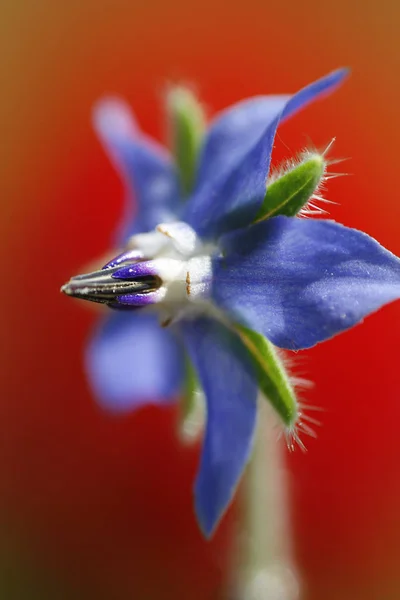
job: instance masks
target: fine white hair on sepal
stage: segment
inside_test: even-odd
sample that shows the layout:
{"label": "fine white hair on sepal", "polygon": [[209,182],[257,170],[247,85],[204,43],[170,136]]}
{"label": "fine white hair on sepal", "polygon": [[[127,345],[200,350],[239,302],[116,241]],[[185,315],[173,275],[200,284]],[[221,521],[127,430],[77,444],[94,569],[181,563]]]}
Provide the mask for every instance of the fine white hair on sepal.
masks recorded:
{"label": "fine white hair on sepal", "polygon": [[323,175],[318,185],[309,201],[300,211],[297,216],[307,218],[317,216],[324,216],[329,214],[329,211],[321,206],[321,204],[327,205],[338,205],[338,203],[325,197],[326,186],[326,182],[332,179],[343,176],[348,175],[348,173],[334,172],[327,170],[333,165],[348,160],[344,158],[332,159],[327,157],[333,146],[337,137],[333,137],[323,150],[319,150],[315,149],[311,150],[304,150],[302,154],[304,156],[309,157],[315,154],[321,156],[324,160],[324,170]]}
{"label": "fine white hair on sepal", "polygon": [[307,404],[302,401],[302,392],[308,390],[314,386],[313,382],[303,376],[299,371],[301,364],[301,357],[293,355],[279,348],[274,348],[284,368],[291,386],[296,397],[297,405],[297,411],[296,418],[290,426],[282,426],[282,422],[276,423],[280,431],[279,438],[284,436],[287,447],[290,452],[293,452],[297,447],[305,453],[307,449],[304,439],[305,436],[313,438],[318,437],[315,428],[320,426],[321,422],[317,419],[309,415],[308,412],[322,410],[318,407]]}
{"label": "fine white hair on sepal", "polygon": [[303,440],[304,435],[312,438],[316,438],[317,434],[314,427],[321,427],[321,422],[308,414],[306,411],[319,410],[319,407],[312,407],[299,401],[299,409],[296,421],[294,424],[289,427],[285,428],[284,432],[283,432],[288,449],[292,452],[298,446],[302,451],[306,451],[307,448]]}
{"label": "fine white hair on sepal", "polygon": [[306,218],[320,216],[324,216],[328,214],[328,209],[320,205],[337,205],[338,203],[330,200],[325,197],[326,185],[327,181],[341,176],[348,175],[348,173],[334,172],[327,170],[333,165],[347,160],[346,158],[340,159],[331,159],[327,157],[333,146],[336,140],[334,136],[322,150],[317,149],[311,142],[308,147],[304,148],[293,157],[288,158],[275,169],[270,174],[267,181],[267,188],[278,179],[310,159],[317,158],[321,160],[323,167],[323,172],[319,182],[309,200],[299,212],[296,216]]}
{"label": "fine white hair on sepal", "polygon": [[292,375],[290,378],[292,385],[297,389],[309,389],[313,388],[315,384],[311,381],[303,377],[295,375]]}

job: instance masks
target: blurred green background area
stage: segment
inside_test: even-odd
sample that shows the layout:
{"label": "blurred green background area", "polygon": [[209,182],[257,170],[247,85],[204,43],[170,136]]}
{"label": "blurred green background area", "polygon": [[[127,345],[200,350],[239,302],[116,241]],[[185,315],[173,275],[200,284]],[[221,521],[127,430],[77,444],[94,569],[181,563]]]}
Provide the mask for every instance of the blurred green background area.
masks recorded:
{"label": "blurred green background area", "polygon": [[[59,295],[59,286],[88,262],[106,251],[122,207],[123,188],[91,130],[91,105],[103,94],[117,93],[131,102],[144,129],[161,140],[164,135],[162,100],[167,82],[192,82],[205,102],[209,115],[231,103],[254,94],[292,92],[338,66],[350,65],[353,77],[334,96],[306,110],[279,130],[273,157],[275,163],[311,142],[321,148],[336,135],[333,157],[351,157],[338,169],[352,174],[330,182],[327,197],[339,204],[331,208],[330,217],[369,233],[394,252],[400,255],[398,170],[400,83],[400,6],[395,0],[317,2],[248,0],[244,2],[114,1],[3,1],[0,5],[0,150],[2,292],[0,296],[1,349],[0,446],[0,597],[6,599],[193,600],[218,599],[228,562],[234,506],[210,543],[201,538],[193,515],[191,488],[198,460],[198,448],[181,449],[175,436],[176,410],[147,409],[120,419],[102,414],[88,390],[81,363],[82,349],[97,314]],[[317,440],[307,440],[309,453],[287,456],[295,553],[307,600],[397,600],[400,596],[400,495],[398,425],[400,415],[398,354],[400,305],[392,305],[367,319],[364,324],[326,344],[295,356],[301,372],[317,385],[305,395],[310,404],[324,407]]]}

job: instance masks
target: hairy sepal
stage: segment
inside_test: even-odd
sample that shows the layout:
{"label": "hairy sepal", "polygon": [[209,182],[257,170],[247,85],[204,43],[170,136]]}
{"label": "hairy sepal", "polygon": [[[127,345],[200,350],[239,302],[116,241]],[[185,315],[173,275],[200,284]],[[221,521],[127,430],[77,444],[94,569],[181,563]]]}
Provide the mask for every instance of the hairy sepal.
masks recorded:
{"label": "hairy sepal", "polygon": [[167,110],[168,126],[171,148],[177,164],[183,196],[186,197],[191,193],[193,186],[197,169],[198,153],[204,135],[205,127],[205,117],[202,105],[191,90],[182,86],[176,86],[170,88],[167,94]]}
{"label": "hairy sepal", "polygon": [[253,360],[260,390],[273,407],[288,431],[295,427],[299,414],[298,404],[296,398],[295,392],[283,363],[279,357],[277,351],[265,337],[254,331],[237,324],[236,323],[235,327],[242,341],[248,350]]}
{"label": "hairy sepal", "polygon": [[196,443],[203,432],[205,421],[205,402],[204,393],[202,389],[196,372],[188,355],[185,355],[185,384],[180,403],[179,425],[178,430],[180,440],[184,443],[188,445]]}
{"label": "hairy sepal", "polygon": [[267,191],[261,208],[255,220],[257,222],[279,215],[291,216],[296,216],[307,204],[314,196],[323,181],[327,165],[324,155],[319,153],[306,151],[300,157],[297,161],[293,161],[283,166],[276,174],[271,177],[267,183]]}

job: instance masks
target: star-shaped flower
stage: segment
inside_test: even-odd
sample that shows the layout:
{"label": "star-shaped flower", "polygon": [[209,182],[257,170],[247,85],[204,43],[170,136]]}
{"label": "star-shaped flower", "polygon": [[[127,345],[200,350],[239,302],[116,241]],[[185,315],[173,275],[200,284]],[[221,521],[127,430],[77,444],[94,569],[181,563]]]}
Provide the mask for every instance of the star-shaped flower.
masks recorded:
{"label": "star-shaped flower", "polygon": [[[120,309],[110,314],[91,340],[86,357],[87,371],[95,393],[102,405],[117,411],[132,409],[150,401],[165,404],[178,397],[184,376],[184,346],[198,375],[207,403],[207,419],[202,454],[195,489],[195,506],[201,529],[210,536],[230,501],[251,452],[257,412],[257,395],[260,387],[294,437],[300,414],[293,390],[272,345],[289,350],[308,348],[357,324],[368,314],[400,296],[400,261],[368,235],[327,220],[302,219],[295,216],[312,195],[326,168],[324,155],[306,154],[299,164],[273,180],[268,179],[271,153],[277,125],[317,98],[334,90],[346,75],[345,70],[337,70],[293,95],[261,96],[246,100],[220,113],[211,124],[200,147],[194,180],[180,178],[179,170],[167,151],[141,132],[125,104],[114,99],[100,103],[95,112],[95,126],[111,158],[125,179],[130,195],[116,241],[125,251],[99,271],[74,278],[63,288],[65,293]],[[183,162],[191,157],[184,153]]]}

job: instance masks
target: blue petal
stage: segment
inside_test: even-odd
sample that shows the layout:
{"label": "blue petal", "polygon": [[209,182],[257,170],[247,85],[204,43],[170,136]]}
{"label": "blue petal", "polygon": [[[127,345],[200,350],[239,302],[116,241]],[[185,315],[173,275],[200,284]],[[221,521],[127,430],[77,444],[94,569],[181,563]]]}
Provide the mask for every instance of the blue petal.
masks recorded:
{"label": "blue petal", "polygon": [[161,328],[155,316],[139,314],[132,311],[115,312],[102,323],[89,343],[86,353],[86,369],[90,384],[99,403],[108,410],[116,413],[131,410],[148,403],[164,404],[176,398],[183,380],[183,357],[181,348],[171,332]]}
{"label": "blue petal", "polygon": [[108,154],[125,181],[128,195],[123,220],[118,231],[118,244],[124,243],[128,237],[134,233],[151,230],[160,223],[176,220],[174,213],[178,210],[180,198],[179,183],[175,168],[170,156],[164,148],[139,131],[128,106],[122,101],[117,99],[104,99],[95,107],[93,116],[94,126]]}
{"label": "blue petal", "polygon": [[184,220],[194,227],[201,236],[210,238],[235,228],[243,226],[251,222],[257,213],[266,193],[266,184],[274,138],[278,124],[322,95],[333,91],[342,81],[347,73],[346,69],[340,69],[306,87],[293,96],[287,95],[258,97],[244,101],[223,112],[210,128],[201,154],[197,184],[192,198],[187,205]]}
{"label": "blue petal", "polygon": [[195,507],[200,525],[205,535],[210,536],[231,500],[247,461],[251,450],[256,418],[256,407],[257,387],[251,362],[248,354],[237,335],[213,319],[203,318],[195,321],[183,322],[182,328],[188,351],[201,383],[207,399],[207,425],[199,472],[195,485]]}
{"label": "blue petal", "polygon": [[263,334],[273,343],[281,348],[296,349],[308,348],[349,328],[383,305],[400,297],[400,260],[366,234],[330,221],[297,219],[280,216],[266,221],[239,232],[229,234],[222,239],[224,258],[215,260],[213,293],[216,303],[230,314],[231,318]]}

